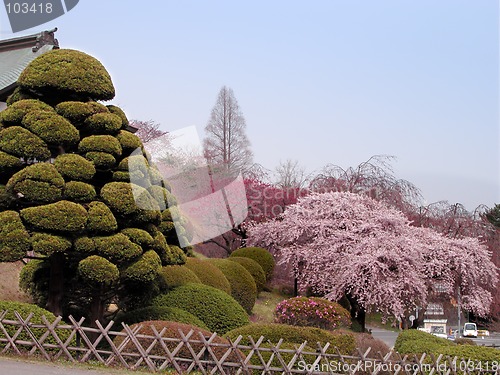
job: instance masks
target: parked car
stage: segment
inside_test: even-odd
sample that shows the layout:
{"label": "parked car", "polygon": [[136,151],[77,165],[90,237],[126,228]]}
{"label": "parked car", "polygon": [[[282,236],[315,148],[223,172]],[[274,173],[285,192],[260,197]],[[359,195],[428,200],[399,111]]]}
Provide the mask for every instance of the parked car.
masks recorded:
{"label": "parked car", "polygon": [[476,338],[478,335],[477,325],[474,323],[473,323],[467,322],[469,323],[465,323],[463,329],[463,337],[472,337]]}

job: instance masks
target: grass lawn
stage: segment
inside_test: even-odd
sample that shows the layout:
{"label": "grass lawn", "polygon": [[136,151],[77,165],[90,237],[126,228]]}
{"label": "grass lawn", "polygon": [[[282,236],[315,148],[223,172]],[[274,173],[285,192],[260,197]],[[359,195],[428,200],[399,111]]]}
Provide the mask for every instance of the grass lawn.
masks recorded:
{"label": "grass lawn", "polygon": [[366,315],[366,326],[381,328],[391,331],[398,332],[400,331],[398,327],[396,321],[396,326],[394,323],[395,319],[393,317],[388,318],[385,324],[383,323],[382,322],[382,315],[379,313],[372,313]]}
{"label": "grass lawn", "polygon": [[283,300],[288,298],[290,298],[276,291],[268,292],[262,291],[257,299],[251,315],[250,320],[255,323],[272,323],[274,320],[274,311],[277,304]]}

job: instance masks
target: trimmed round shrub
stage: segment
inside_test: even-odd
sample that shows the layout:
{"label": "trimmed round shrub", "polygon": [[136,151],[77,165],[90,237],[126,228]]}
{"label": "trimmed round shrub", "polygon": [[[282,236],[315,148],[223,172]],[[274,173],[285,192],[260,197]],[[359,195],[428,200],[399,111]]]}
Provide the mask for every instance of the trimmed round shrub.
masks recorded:
{"label": "trimmed round shrub", "polygon": [[78,202],[85,202],[92,201],[96,196],[96,192],[94,186],[80,181],[70,181],[65,184],[64,189],[64,196],[68,199]]}
{"label": "trimmed round shrub", "polygon": [[210,259],[209,261],[222,271],[229,282],[231,287],[231,294],[233,298],[240,303],[247,313],[250,314],[255,303],[257,295],[257,290],[255,282],[251,274],[242,266],[236,262],[232,262],[226,259]]}
{"label": "trimmed round shrub", "polygon": [[137,244],[143,248],[152,248],[153,246],[154,240],[152,236],[146,231],[142,229],[134,228],[126,228],[121,231],[121,233],[125,234],[132,242]]}
{"label": "trimmed round shrub", "polygon": [[62,154],[57,157],[54,162],[54,165],[61,175],[70,180],[79,180],[84,181],[91,180],[95,174],[96,170],[92,162],[87,160],[81,156],[76,154]]}
{"label": "trimmed round shrub", "polygon": [[152,248],[158,253],[164,265],[171,265],[184,264],[186,261],[186,256],[183,251],[179,248],[174,246],[170,246],[167,242],[163,234],[155,228],[150,232],[153,238],[153,244]]}
{"label": "trimmed round shrub", "polygon": [[134,282],[147,283],[155,280],[157,276],[161,269],[161,261],[158,255],[155,251],[151,250],[141,255],[138,260],[129,265],[123,270],[121,272],[121,277],[125,280]]}
{"label": "trimmed round shrub", "polygon": [[130,152],[138,148],[142,147],[142,143],[138,137],[134,134],[128,131],[122,130],[121,130],[116,137],[120,143],[122,148],[125,152]]}
{"label": "trimmed round shrub", "polygon": [[53,145],[60,145],[64,146],[69,145],[73,145],[79,142],[80,138],[79,131],[67,120],[63,117],[53,112],[41,111],[32,111],[25,115],[22,121],[23,126],[39,137],[48,144]]}
{"label": "trimmed round shrub", "polygon": [[266,278],[265,273],[261,266],[257,262],[252,259],[243,257],[229,257],[228,260],[236,262],[243,266],[252,276],[256,284],[257,289],[257,293],[260,293],[263,289],[266,283]]}
{"label": "trimmed round shrub", "polygon": [[12,170],[17,169],[22,166],[22,164],[21,160],[17,157],[10,155],[4,152],[0,151],[0,173],[4,173],[9,171]]}
{"label": "trimmed round shrub", "polygon": [[275,264],[275,260],[271,253],[265,249],[257,247],[247,247],[245,248],[241,248],[236,250],[231,253],[231,257],[246,257],[252,259],[261,265],[266,275],[266,280],[270,280],[272,276]]}
{"label": "trimmed round shrub", "polygon": [[120,117],[114,114],[110,113],[98,113],[88,117],[85,121],[85,127],[93,133],[96,134],[116,134],[120,129],[122,125],[122,121]]}
{"label": "trimmed round shrub", "polygon": [[268,324],[254,323],[232,330],[224,335],[234,341],[239,335],[244,336],[240,342],[241,345],[250,345],[251,343],[247,336],[252,337],[255,342],[263,335],[266,341],[268,340],[275,344],[282,338],[285,342],[299,345],[306,341],[308,346],[316,349],[318,341],[323,347],[328,341],[331,344],[327,352],[336,354],[335,347],[337,347],[340,353],[344,355],[352,355],[356,348],[356,344],[354,334],[347,332],[334,332],[312,327],[299,327],[280,324]]}
{"label": "trimmed round shrub", "polygon": [[184,265],[171,265],[162,267],[160,274],[161,277],[160,282],[160,287],[163,291],[173,289],[180,286],[190,283],[201,283],[200,279],[196,275],[196,274]]}
{"label": "trimmed round shrub", "polygon": [[84,229],[87,219],[87,211],[79,204],[68,201],[60,201],[55,203],[46,205],[26,208],[20,211],[21,217],[25,222],[38,229],[65,232],[76,232]]}
{"label": "trimmed round shrub", "polygon": [[14,211],[4,211],[0,213],[0,262],[11,262],[19,260],[23,258],[28,250],[30,250],[30,237],[24,226],[18,213]]}
{"label": "trimmed round shrub", "polygon": [[286,324],[297,326],[311,326],[329,330],[333,330],[339,328],[347,328],[351,326],[350,313],[336,302],[332,302],[326,299],[314,297],[294,297],[280,302],[276,307],[274,314],[276,322]]}
{"label": "trimmed round shrub", "polygon": [[78,149],[80,153],[96,152],[102,152],[106,153],[111,154],[116,157],[122,155],[122,149],[120,144],[118,140],[114,137],[110,135],[92,135],[82,139],[78,145]]}
{"label": "trimmed round shrub", "polygon": [[128,239],[128,237],[123,234],[120,233],[108,236],[94,237],[93,240],[96,251],[100,254],[116,263],[123,263],[134,259],[142,254],[142,248]]}
{"label": "trimmed round shrub", "polygon": [[32,249],[37,253],[48,256],[56,252],[62,252],[66,251],[70,249],[72,245],[71,241],[70,241],[64,237],[53,235],[46,233],[32,233],[31,239]]}
{"label": "trimmed round shrub", "polygon": [[130,124],[124,112],[120,107],[113,105],[108,105],[106,106],[109,111],[110,112],[120,117],[122,124],[123,127],[125,127]]}
{"label": "trimmed round shrub", "polygon": [[116,213],[123,215],[129,215],[138,213],[145,210],[154,212],[158,220],[160,219],[160,215],[159,208],[147,191],[143,188],[129,183],[119,182],[110,182],[101,189],[101,196],[106,204]]}
{"label": "trimmed round shrub", "polygon": [[44,111],[50,113],[55,113],[54,109],[49,105],[39,100],[31,99],[24,99],[16,102],[10,105],[4,110],[0,114],[0,123],[4,123],[6,125],[20,125],[23,119],[26,114],[32,111]]}
{"label": "trimmed round shrub", "polygon": [[7,128],[0,131],[0,150],[13,155],[27,159],[31,159],[44,160],[48,159],[51,155],[46,143],[40,138],[31,132],[19,126],[14,126]]}
{"label": "trimmed round shrub", "polygon": [[9,180],[6,186],[7,191],[13,196],[22,197],[25,201],[32,202],[43,202],[47,203],[59,200],[62,196],[62,189],[64,185],[64,179],[53,165],[48,163],[37,163],[27,167],[13,175]]}
{"label": "trimmed round shrub", "polygon": [[211,331],[223,334],[231,330],[249,323],[248,316],[243,308],[230,296],[226,293],[218,289],[202,284],[187,284],[182,286],[178,287],[167,293],[159,296],[153,301],[153,306],[178,307],[191,313],[204,322]]}
{"label": "trimmed round shrub", "polygon": [[92,151],[85,154],[85,158],[90,161],[94,164],[96,168],[103,170],[104,170],[108,169],[112,167],[116,164],[116,160],[114,156],[108,153],[104,152],[103,152]]}
{"label": "trimmed round shrub", "polygon": [[78,127],[81,127],[87,118],[97,113],[107,113],[108,109],[103,105],[99,103],[93,102],[87,103],[76,101],[66,101],[58,104],[55,108],[57,113],[67,119],[73,124]]}
{"label": "trimmed round shrub", "polygon": [[[190,345],[196,355],[205,347],[201,340],[200,335],[207,339],[213,334],[209,331],[196,326],[177,322],[165,321],[145,321],[131,326],[132,330],[139,325],[143,326],[137,334],[148,336],[154,336],[154,332],[151,326],[154,326],[157,332],[164,330],[164,337],[182,339],[179,330],[186,336],[192,330],[194,331],[190,339]],[[184,346],[178,351],[176,356],[184,358],[194,358],[187,346]],[[157,343],[148,354],[153,355],[165,356],[165,351],[161,345]],[[142,337],[137,339],[143,348],[148,348],[153,342],[155,338],[148,338]],[[213,346],[212,350],[219,359],[227,352],[228,347],[217,347]],[[137,347],[130,341],[124,346],[124,351],[130,353],[138,353]],[[171,352],[179,345],[179,342],[165,341],[165,344]],[[212,343],[226,344],[229,346],[228,340],[218,336],[213,339]],[[114,341],[115,346],[121,345],[125,337],[117,336]],[[227,361],[237,361],[237,355],[234,353],[228,356]]]}
{"label": "trimmed round shrub", "polygon": [[8,97],[6,102],[8,106],[9,106],[20,100],[32,99],[36,99],[33,95],[23,90],[18,86],[14,90],[12,94]]}
{"label": "trimmed round shrub", "polygon": [[228,281],[223,272],[218,269],[215,265],[211,264],[208,260],[204,260],[192,258],[187,258],[186,263],[186,267],[193,271],[203,284],[216,288],[225,292],[231,295],[231,287]]}
{"label": "trimmed round shrub", "polygon": [[156,307],[150,306],[144,308],[136,309],[121,315],[114,323],[121,326],[121,323],[125,323],[129,325],[146,321],[156,320],[177,322],[181,323],[190,324],[205,329],[209,328],[198,318],[192,314],[184,310],[173,307]]}
{"label": "trimmed round shrub", "polygon": [[[30,313],[34,313],[29,323],[36,324],[43,324],[42,316],[45,316],[48,322],[52,323],[56,318],[56,316],[47,310],[33,304],[10,301],[0,301],[0,311],[9,311],[3,319],[10,320],[18,320],[15,316],[14,311],[18,312],[24,320],[26,319]],[[69,330],[64,330],[56,329],[58,337],[64,342],[69,338]],[[11,338],[15,334],[19,327],[20,326],[8,325],[4,324],[4,327]],[[16,340],[31,341],[32,340],[28,333],[24,330],[17,336]],[[47,331],[45,328],[31,328],[31,330],[38,339]],[[57,344],[56,340],[50,334],[44,342],[44,343]]]}
{"label": "trimmed round shrub", "polygon": [[112,263],[106,259],[97,255],[92,255],[80,261],[78,265],[78,272],[80,276],[87,282],[91,284],[95,284],[99,285],[106,284],[112,284],[119,280],[119,271],[116,265]]}
{"label": "trimmed round shrub", "polygon": [[87,230],[98,233],[107,233],[115,231],[118,227],[116,219],[110,209],[103,202],[93,201],[88,206],[88,220],[86,226]]}
{"label": "trimmed round shrub", "polygon": [[[31,62],[23,71],[17,81],[19,86],[23,89],[34,92],[49,97],[68,97],[76,100],[85,101],[89,99],[98,100],[109,100],[113,98],[115,94],[114,86],[108,73],[101,63],[93,57],[82,52],[69,49],[57,49],[46,53]],[[68,64],[72,66],[68,70]]]}

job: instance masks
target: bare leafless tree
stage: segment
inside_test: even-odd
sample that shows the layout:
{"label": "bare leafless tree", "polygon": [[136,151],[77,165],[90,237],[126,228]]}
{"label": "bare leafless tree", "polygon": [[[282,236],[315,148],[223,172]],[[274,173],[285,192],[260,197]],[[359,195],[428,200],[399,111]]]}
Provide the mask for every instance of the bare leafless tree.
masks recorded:
{"label": "bare leafless tree", "polygon": [[131,126],[138,129],[136,133],[135,133],[144,143],[149,142],[164,135],[168,133],[168,132],[160,130],[160,124],[156,123],[152,120],[143,121],[139,120],[133,120],[129,122]]}
{"label": "bare leafless tree", "polygon": [[220,89],[216,102],[212,110],[210,118],[205,128],[206,136],[204,140],[204,145],[205,155],[208,161],[212,166],[216,166],[225,170],[231,173],[237,173],[242,170],[251,166],[253,156],[250,147],[250,143],[245,132],[246,128],[246,123],[232,89],[225,86]]}
{"label": "bare leafless tree", "polygon": [[293,189],[297,188],[301,189],[306,187],[309,177],[307,176],[305,168],[301,166],[297,160],[288,159],[284,162],[281,162],[276,168],[274,173],[276,181],[275,185],[282,189],[286,189],[290,188]]}

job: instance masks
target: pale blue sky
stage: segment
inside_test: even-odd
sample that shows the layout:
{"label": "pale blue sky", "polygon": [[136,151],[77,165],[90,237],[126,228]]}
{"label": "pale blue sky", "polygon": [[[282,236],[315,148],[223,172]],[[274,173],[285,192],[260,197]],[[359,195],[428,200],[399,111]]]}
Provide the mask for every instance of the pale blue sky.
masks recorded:
{"label": "pale blue sky", "polygon": [[113,103],[121,106],[131,119],[155,120],[167,131],[193,125],[202,133],[219,90],[225,84],[233,89],[247,121],[247,130],[257,162],[273,169],[281,160],[296,159],[309,171],[318,170],[330,162],[346,167],[356,165],[375,154],[391,154],[399,158],[394,165],[398,177],[409,180],[421,188],[427,201],[448,200],[452,203],[461,202],[471,209],[481,203],[491,206],[500,201],[499,158],[499,6],[497,0],[444,0],[244,1],[154,1],[82,0],[73,10],[48,24],[12,35],[4,8],[0,12],[1,39],[20,36],[57,26],[61,47],[79,49],[100,59],[112,76],[117,92]]}

